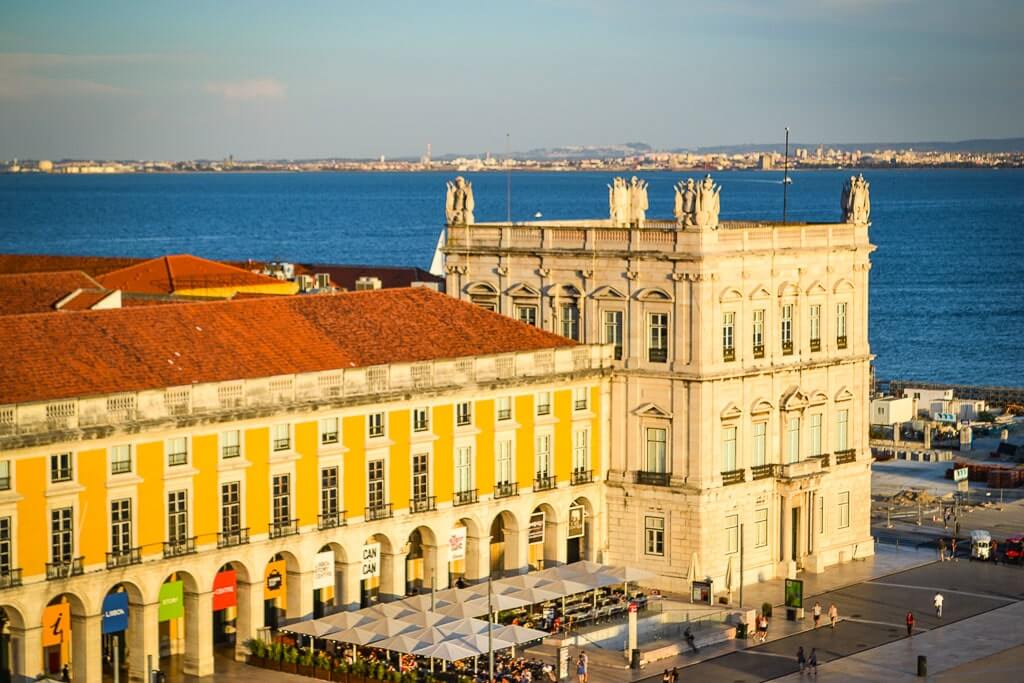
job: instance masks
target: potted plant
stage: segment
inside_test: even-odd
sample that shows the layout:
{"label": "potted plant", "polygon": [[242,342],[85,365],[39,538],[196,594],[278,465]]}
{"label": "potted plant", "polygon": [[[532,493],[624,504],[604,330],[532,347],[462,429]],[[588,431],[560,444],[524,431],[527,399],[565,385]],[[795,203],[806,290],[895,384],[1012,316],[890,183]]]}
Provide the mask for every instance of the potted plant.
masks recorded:
{"label": "potted plant", "polygon": [[280,642],[275,642],[268,648],[266,655],[265,664],[269,669],[276,670],[281,670],[281,666],[283,654],[283,647]]}
{"label": "potted plant", "polygon": [[767,617],[772,617],[772,604],[768,602],[764,602],[761,607],[762,614]]}
{"label": "potted plant", "polygon": [[331,680],[340,683],[349,683],[350,679],[349,677],[350,665],[342,660],[335,663],[331,676]]}
{"label": "potted plant", "polygon": [[243,643],[250,653],[248,657],[248,663],[252,665],[261,667],[265,666],[266,645],[263,641],[254,638],[250,638]]}
{"label": "potted plant", "polygon": [[298,664],[299,652],[292,646],[288,646],[283,652],[281,667],[282,671],[290,673],[297,673],[298,669]]}
{"label": "potted plant", "polygon": [[298,652],[297,662],[298,672],[301,675],[312,677],[314,674],[313,670],[314,666],[314,656],[311,650],[305,649]]}
{"label": "potted plant", "polygon": [[314,667],[314,675],[317,679],[331,681],[331,659],[323,652],[319,652],[315,658]]}

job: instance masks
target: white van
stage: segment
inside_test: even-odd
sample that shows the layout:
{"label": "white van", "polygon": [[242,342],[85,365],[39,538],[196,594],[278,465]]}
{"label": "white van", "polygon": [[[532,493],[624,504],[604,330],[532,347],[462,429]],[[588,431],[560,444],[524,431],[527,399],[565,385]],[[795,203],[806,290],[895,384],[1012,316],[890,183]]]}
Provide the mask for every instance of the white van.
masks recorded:
{"label": "white van", "polygon": [[970,532],[971,538],[971,558],[974,559],[986,560],[990,559],[991,549],[991,537],[988,531],[982,530],[973,530]]}

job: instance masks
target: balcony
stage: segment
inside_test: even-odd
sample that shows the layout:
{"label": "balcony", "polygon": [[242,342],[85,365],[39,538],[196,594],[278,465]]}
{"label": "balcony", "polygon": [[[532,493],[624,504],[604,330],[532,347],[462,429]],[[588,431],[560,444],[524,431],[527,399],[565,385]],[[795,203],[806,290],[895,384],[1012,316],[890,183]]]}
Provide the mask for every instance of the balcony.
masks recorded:
{"label": "balcony", "polygon": [[811,338],[810,341],[810,352],[819,352],[821,349],[821,342],[820,338]]}
{"label": "balcony", "polygon": [[233,530],[220,532],[217,535],[217,544],[218,548],[223,548],[237,546],[249,543],[249,529],[247,528]]}
{"label": "balcony", "polygon": [[791,480],[805,478],[820,473],[822,469],[820,459],[816,458],[809,458],[809,459],[781,465],[777,476],[781,479],[786,480]]}
{"label": "balcony", "polygon": [[753,347],[753,358],[758,359],[764,358],[765,353],[763,344],[755,344]]}
{"label": "balcony", "polygon": [[793,355],[793,345],[792,341],[782,341],[782,351],[783,355]]}
{"label": "balcony", "polygon": [[298,534],[299,530],[298,519],[285,519],[271,522],[269,529],[269,538],[274,539]]}
{"label": "balcony", "polygon": [[537,475],[533,482],[533,491],[541,491],[553,489],[556,487],[556,479],[554,475]]}
{"label": "balcony", "polygon": [[665,472],[641,471],[636,471],[636,481],[638,484],[658,486],[669,486],[671,473]]}
{"label": "balcony", "polygon": [[819,461],[821,469],[827,469],[830,465],[830,455],[826,453],[827,454],[822,454],[814,455],[810,456],[811,459],[815,459]]}
{"label": "balcony", "polygon": [[191,537],[189,538],[174,539],[163,543],[163,554],[165,559],[192,554],[196,553],[196,543],[197,537]]}
{"label": "balcony", "polygon": [[838,336],[836,340],[837,348],[842,350],[847,348],[847,336]]}
{"label": "balcony", "polygon": [[518,482],[503,482],[495,485],[493,498],[496,499],[518,496]]}
{"label": "balcony", "polygon": [[0,573],[0,590],[13,587],[17,587],[22,585],[22,570],[19,568],[14,568]]}
{"label": "balcony", "polygon": [[176,452],[168,454],[168,466],[178,466],[187,464],[187,452]]}
{"label": "balcony", "polygon": [[240,446],[236,445],[228,445],[222,447],[221,455],[222,459],[228,459],[235,458],[240,456]]}
{"label": "balcony", "polygon": [[47,580],[65,579],[74,576],[78,576],[84,573],[84,557],[76,557],[66,561],[46,563],[46,576]]}
{"label": "balcony", "polygon": [[393,517],[392,503],[383,503],[378,505],[373,505],[365,507],[364,512],[364,521],[374,521],[386,519]]}
{"label": "balcony", "polygon": [[436,510],[436,496],[420,496],[409,499],[409,509],[410,513],[416,513],[431,512]]}
{"label": "balcony", "polygon": [[544,404],[538,403],[536,410],[538,416],[544,416],[549,415],[551,411],[551,407],[549,403]]}
{"label": "balcony", "polygon": [[728,471],[721,472],[723,486],[725,486],[742,483],[745,481],[745,469],[737,469]]}
{"label": "balcony", "polygon": [[273,451],[277,452],[289,450],[290,446],[290,438],[283,438],[279,439],[273,439]]}
{"label": "balcony", "polygon": [[650,348],[648,351],[648,358],[649,362],[658,363],[666,363],[668,354],[667,348]]}
{"label": "balcony", "polygon": [[340,511],[328,512],[318,515],[318,529],[323,530],[341,527],[346,525],[346,511],[342,510]]}
{"label": "balcony", "polygon": [[834,452],[835,462],[838,465],[850,463],[856,461],[856,449],[847,449]]}
{"label": "balcony", "polygon": [[131,461],[130,460],[123,460],[113,461],[111,464],[111,474],[114,475],[129,473],[131,472]]}
{"label": "balcony", "polygon": [[504,409],[499,409],[497,412],[497,420],[501,421],[511,420],[511,408],[506,408]]}
{"label": "balcony", "polygon": [[478,489],[471,489],[467,490],[454,492],[453,499],[453,506],[461,506],[476,503],[478,500]]}
{"label": "balcony", "polygon": [[593,482],[593,470],[575,470],[572,472],[571,483],[573,485],[579,485],[588,484]]}
{"label": "balcony", "polygon": [[779,466],[776,464],[766,464],[762,465],[756,465],[751,467],[751,479],[756,480],[768,478],[773,478],[778,475]]}
{"label": "balcony", "polygon": [[723,349],[723,361],[728,362],[735,361],[735,347],[728,347]]}
{"label": "balcony", "polygon": [[587,399],[582,399],[580,400],[574,400],[574,410],[578,411],[582,411],[587,409]]}
{"label": "balcony", "polygon": [[126,548],[112,552],[106,552],[106,565],[108,570],[112,569],[125,567],[137,564],[141,564],[141,547]]}

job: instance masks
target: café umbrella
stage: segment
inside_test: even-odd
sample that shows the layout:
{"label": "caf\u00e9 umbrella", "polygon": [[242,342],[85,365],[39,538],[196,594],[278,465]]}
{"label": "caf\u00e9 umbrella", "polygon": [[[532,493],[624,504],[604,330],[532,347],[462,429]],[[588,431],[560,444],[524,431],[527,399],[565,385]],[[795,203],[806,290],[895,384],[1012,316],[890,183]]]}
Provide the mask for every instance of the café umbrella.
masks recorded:
{"label": "caf\u00e9 umbrella", "polygon": [[482,654],[479,650],[472,648],[471,644],[465,642],[458,638],[453,638],[434,645],[428,645],[413,653],[415,655],[434,658],[452,662],[470,658]]}

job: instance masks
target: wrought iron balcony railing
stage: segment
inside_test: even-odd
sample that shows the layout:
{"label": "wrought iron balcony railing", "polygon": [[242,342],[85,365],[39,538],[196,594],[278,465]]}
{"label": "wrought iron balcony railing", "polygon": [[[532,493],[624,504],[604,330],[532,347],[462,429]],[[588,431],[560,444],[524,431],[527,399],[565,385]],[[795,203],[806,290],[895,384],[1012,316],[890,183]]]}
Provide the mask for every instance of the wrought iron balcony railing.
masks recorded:
{"label": "wrought iron balcony railing", "polygon": [[52,562],[46,563],[46,576],[47,580],[63,579],[84,574],[84,557],[76,557],[65,561]]}
{"label": "wrought iron balcony railing", "polygon": [[556,488],[556,477],[553,475],[539,475],[534,478],[533,487],[533,491],[540,491],[552,489]]}
{"label": "wrought iron balcony railing", "polygon": [[765,353],[763,344],[755,344],[753,347],[753,358],[758,359],[764,358]]}
{"label": "wrought iron balcony railing", "polygon": [[820,338],[811,338],[810,341],[810,352],[819,352],[821,349],[821,342]]}
{"label": "wrought iron balcony railing", "polygon": [[196,553],[196,543],[197,537],[189,537],[187,538],[173,539],[163,543],[163,554],[165,558],[170,558]]}
{"label": "wrought iron balcony railing", "polygon": [[386,503],[384,504],[369,506],[365,507],[364,514],[364,521],[376,521],[393,517],[392,503]]}
{"label": "wrought iron balcony railing", "polygon": [[249,543],[249,528],[242,528],[240,529],[219,532],[217,536],[217,544],[218,548],[223,548],[241,545]]}
{"label": "wrought iron balcony railing", "polygon": [[776,477],[778,472],[778,464],[765,464],[763,465],[756,465],[751,467],[751,479],[756,480]]}
{"label": "wrought iron balcony railing", "polygon": [[141,547],[135,547],[133,548],[126,548],[106,553],[106,561],[107,569],[114,569],[133,565],[141,563]]}
{"label": "wrought iron balcony railing", "polygon": [[571,485],[578,485],[593,483],[593,470],[585,470],[580,469],[572,471]]}
{"label": "wrought iron balcony railing", "polygon": [[737,469],[728,471],[721,472],[722,482],[724,486],[741,483],[745,481],[745,469]]}
{"label": "wrought iron balcony railing", "polygon": [[0,572],[0,589],[22,586],[22,568],[13,568],[6,571]]}
{"label": "wrought iron balcony railing", "polygon": [[496,499],[510,497],[518,495],[518,482],[503,482],[495,485],[493,497]]}
{"label": "wrought iron balcony railing", "polygon": [[458,491],[455,492],[453,498],[453,506],[458,506],[476,503],[478,499],[478,489],[468,489],[470,490]]}
{"label": "wrought iron balcony railing", "polygon": [[269,537],[273,539],[298,534],[299,530],[298,519],[282,519],[284,520],[272,521],[269,527]]}
{"label": "wrought iron balcony railing", "polygon": [[661,486],[668,486],[671,478],[671,473],[665,472],[643,471],[636,471],[636,480],[638,484]]}
{"label": "wrought iron balcony railing", "polygon": [[856,449],[847,449],[845,450],[841,450],[834,453],[836,465],[840,465],[856,461]]}
{"label": "wrought iron balcony railing", "polygon": [[409,509],[410,513],[419,513],[435,511],[436,509],[436,496],[421,496],[410,499],[409,504]]}
{"label": "wrought iron balcony railing", "polygon": [[723,361],[728,362],[735,361],[736,356],[734,347],[728,347],[723,349]]}
{"label": "wrought iron balcony railing", "polygon": [[836,342],[837,340],[837,349],[847,349],[847,336],[838,336]]}
{"label": "wrought iron balcony railing", "polygon": [[327,512],[318,515],[318,529],[322,530],[341,527],[346,525],[346,510]]}

